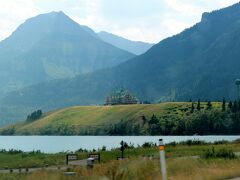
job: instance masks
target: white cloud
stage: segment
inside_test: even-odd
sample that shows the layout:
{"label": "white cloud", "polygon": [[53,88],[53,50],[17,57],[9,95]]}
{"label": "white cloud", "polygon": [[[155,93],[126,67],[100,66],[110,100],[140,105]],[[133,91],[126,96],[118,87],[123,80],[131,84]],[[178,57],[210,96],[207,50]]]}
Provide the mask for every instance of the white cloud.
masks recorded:
{"label": "white cloud", "polygon": [[23,0],[14,0],[8,1],[4,0],[0,0],[0,40],[1,40],[5,38],[11,34],[17,27],[20,23],[24,22],[26,19],[35,15],[38,13],[34,5],[33,0],[27,0],[29,1]]}
{"label": "white cloud", "polygon": [[238,3],[240,1],[238,0],[220,0],[220,6],[222,7],[226,7],[235,3]]}
{"label": "white cloud", "polygon": [[162,23],[162,27],[165,27],[168,31],[170,35],[173,35],[179,33],[179,32],[184,30],[185,29],[187,28],[185,27],[190,27],[191,25],[191,24],[179,21],[175,19],[165,19]]}
{"label": "white cloud", "polygon": [[[75,6],[70,9],[72,9],[76,12],[75,13],[71,13],[70,16],[72,19],[80,24],[88,26],[95,29],[95,30],[99,30],[104,27],[109,25],[103,17],[101,12],[100,1],[101,0],[92,0],[90,1],[85,1],[78,4],[78,6]],[[83,12],[85,13],[82,13]]]}
{"label": "white cloud", "polygon": [[[180,32],[198,22],[201,18],[202,13],[225,7],[240,1],[238,0],[199,0],[195,1],[191,0],[145,0],[137,1],[137,0],[129,2],[132,7],[126,8],[127,0],[118,1],[117,7],[115,1],[111,0],[29,0],[0,0],[0,40],[7,37],[9,35],[26,19],[36,15],[39,13],[45,13],[51,11],[57,11],[61,10],[63,11],[78,23],[88,26],[96,31],[105,30],[130,39],[151,42],[158,42],[162,39]],[[135,6],[133,5],[137,2],[139,3]]]}
{"label": "white cloud", "polygon": [[202,13],[202,8],[201,6],[197,6],[195,3],[190,3],[194,1],[188,1],[184,0],[186,1],[174,0],[164,0],[164,3],[168,5],[171,9],[177,12],[182,15],[199,15],[199,13]]}

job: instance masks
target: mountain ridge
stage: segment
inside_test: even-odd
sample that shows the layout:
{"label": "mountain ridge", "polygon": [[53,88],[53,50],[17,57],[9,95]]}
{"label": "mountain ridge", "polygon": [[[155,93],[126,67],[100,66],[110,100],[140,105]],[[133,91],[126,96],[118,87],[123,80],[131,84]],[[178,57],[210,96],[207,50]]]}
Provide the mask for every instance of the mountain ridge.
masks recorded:
{"label": "mountain ridge", "polygon": [[123,87],[131,91],[141,100],[146,100],[154,102],[173,101],[184,101],[195,100],[199,98],[203,100],[211,100],[220,101],[224,96],[227,100],[236,98],[236,90],[234,82],[240,75],[240,64],[238,60],[240,56],[240,5],[239,3],[227,8],[203,15],[202,21],[178,34],[168,38],[155,45],[145,53],[120,64],[115,67],[96,71],[96,72],[78,76],[69,80],[61,80],[34,86],[9,94],[1,100],[2,104],[12,108],[21,107],[30,110],[41,108],[45,110],[53,109],[76,105],[99,104],[103,104],[105,98],[108,93],[117,87]]}
{"label": "mountain ridge", "polygon": [[[15,85],[17,89],[24,86],[54,79],[72,77],[78,74],[95,71],[95,70],[114,66],[135,56],[135,55],[111,45],[101,40],[94,31],[86,26],[82,26],[78,24],[62,12],[53,12],[45,14],[41,14],[27,20],[14,31],[11,36],[0,42],[0,67],[1,71],[0,75],[2,82],[0,82],[2,92],[3,91],[8,91],[8,83]],[[28,72],[30,70],[34,71],[31,77],[29,77]]]}
{"label": "mountain ridge", "polygon": [[109,33],[105,31],[100,31],[98,34],[98,35],[102,40],[111,44],[119,48],[130,52],[137,55],[140,55],[144,53],[151,48],[154,44],[139,41],[135,41],[129,40],[120,36],[110,33]]}

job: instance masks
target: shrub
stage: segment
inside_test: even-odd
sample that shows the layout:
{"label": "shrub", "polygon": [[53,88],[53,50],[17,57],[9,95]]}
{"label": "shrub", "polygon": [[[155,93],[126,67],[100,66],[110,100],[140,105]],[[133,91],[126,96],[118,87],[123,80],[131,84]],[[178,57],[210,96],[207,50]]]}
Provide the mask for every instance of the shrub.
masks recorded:
{"label": "shrub", "polygon": [[240,144],[240,139],[237,139],[233,141],[233,143]]}
{"label": "shrub", "polygon": [[209,144],[204,141],[196,140],[188,140],[186,141],[179,142],[180,145],[189,145],[187,146],[196,145],[204,145]]}
{"label": "shrub", "polygon": [[213,144],[215,145],[224,144],[229,144],[229,141],[223,140],[219,141],[215,141]]}
{"label": "shrub", "polygon": [[142,147],[145,148],[156,147],[157,145],[152,142],[146,142],[144,143],[143,143]]}
{"label": "shrub", "polygon": [[235,159],[236,157],[236,156],[232,150],[229,150],[225,148],[220,149],[216,151],[215,151],[214,147],[211,149],[207,149],[204,154],[204,158],[208,159],[211,158],[220,158],[231,159]]}

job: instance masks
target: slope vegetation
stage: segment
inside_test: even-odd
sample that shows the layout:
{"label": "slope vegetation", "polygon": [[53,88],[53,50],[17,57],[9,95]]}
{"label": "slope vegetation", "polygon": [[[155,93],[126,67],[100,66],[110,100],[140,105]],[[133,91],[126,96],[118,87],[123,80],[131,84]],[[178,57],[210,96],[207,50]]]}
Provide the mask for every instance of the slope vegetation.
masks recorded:
{"label": "slope vegetation", "polygon": [[118,123],[122,120],[127,121],[141,121],[143,117],[150,118],[154,114],[158,116],[162,116],[166,115],[170,113],[180,113],[177,115],[181,116],[185,108],[190,108],[191,104],[189,103],[160,103],[162,104],[140,105],[142,104],[134,105],[106,106],[77,106],[58,110],[47,114],[42,118],[33,122],[25,122],[12,126],[10,126],[1,130],[10,131],[14,129],[14,134],[29,134],[33,135],[40,134],[88,134],[92,132],[101,131],[102,128],[107,128],[111,125]]}

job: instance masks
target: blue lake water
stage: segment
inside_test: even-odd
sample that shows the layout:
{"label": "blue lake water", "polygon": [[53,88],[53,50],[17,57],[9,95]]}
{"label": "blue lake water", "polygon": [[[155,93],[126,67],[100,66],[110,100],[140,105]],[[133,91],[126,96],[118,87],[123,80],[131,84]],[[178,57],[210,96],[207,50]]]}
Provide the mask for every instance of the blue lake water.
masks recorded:
{"label": "blue lake water", "polygon": [[202,140],[207,142],[211,142],[223,140],[232,141],[240,138],[240,136],[0,136],[0,149],[16,149],[25,151],[40,150],[47,153],[53,153],[65,151],[73,151],[77,150],[81,148],[89,150],[101,148],[102,146],[106,146],[108,150],[109,148],[119,147],[119,144],[122,140],[128,143],[132,143],[136,146],[141,145],[145,142],[151,142],[158,143],[158,139],[162,138],[166,144],[173,141],[177,142],[189,140]]}

